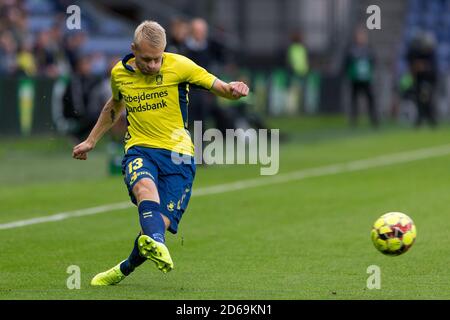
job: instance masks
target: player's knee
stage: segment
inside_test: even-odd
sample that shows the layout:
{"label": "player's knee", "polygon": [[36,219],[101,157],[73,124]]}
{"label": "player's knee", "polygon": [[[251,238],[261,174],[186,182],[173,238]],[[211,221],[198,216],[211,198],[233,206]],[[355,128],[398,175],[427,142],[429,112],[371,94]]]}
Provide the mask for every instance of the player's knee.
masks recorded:
{"label": "player's knee", "polygon": [[138,202],[145,199],[154,201],[159,202],[159,197],[157,189],[155,184],[152,180],[148,179],[143,179],[139,181],[138,181],[133,188],[133,192]]}
{"label": "player's knee", "polygon": [[169,218],[166,215],[162,214],[160,215],[162,216],[165,226],[166,231],[170,226],[171,222]]}

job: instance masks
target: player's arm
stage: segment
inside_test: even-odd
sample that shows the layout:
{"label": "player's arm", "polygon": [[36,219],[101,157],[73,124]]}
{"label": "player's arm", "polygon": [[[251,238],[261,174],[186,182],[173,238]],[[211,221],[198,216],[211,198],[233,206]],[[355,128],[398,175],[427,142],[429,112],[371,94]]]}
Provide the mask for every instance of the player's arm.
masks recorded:
{"label": "player's arm", "polygon": [[73,158],[81,160],[87,160],[87,153],[93,149],[101,138],[115,123],[120,117],[120,115],[124,107],[124,103],[123,100],[115,100],[112,98],[110,98],[105,105],[102,110],[96,124],[90,133],[87,139],[73,148]]}
{"label": "player's arm", "polygon": [[227,83],[217,78],[214,82],[210,90],[213,93],[218,96],[229,99],[234,100],[247,96],[249,92],[249,88],[245,83],[241,82],[233,82]]}

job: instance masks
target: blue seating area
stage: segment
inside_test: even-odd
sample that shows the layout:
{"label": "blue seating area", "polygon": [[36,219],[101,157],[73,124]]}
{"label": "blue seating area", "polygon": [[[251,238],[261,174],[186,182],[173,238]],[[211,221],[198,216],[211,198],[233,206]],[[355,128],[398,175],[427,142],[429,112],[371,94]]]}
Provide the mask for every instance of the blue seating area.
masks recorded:
{"label": "blue seating area", "polygon": [[28,11],[30,15],[44,15],[49,13],[50,12],[55,12],[56,8],[55,3],[54,1],[40,0],[27,0],[25,3],[25,7]]}
{"label": "blue seating area", "polygon": [[403,42],[401,47],[398,64],[400,74],[406,72],[407,66],[404,56],[406,52],[408,45],[415,34],[420,30],[431,32],[434,36],[436,41],[437,47],[436,53],[439,70],[442,74],[450,72],[450,0],[409,0],[409,5],[405,23]]}
{"label": "blue seating area", "polygon": [[[133,27],[114,17],[99,11],[87,1],[81,2],[81,31],[88,36],[85,44],[83,50],[87,54],[96,52],[100,52],[108,56],[121,55],[128,53],[132,34],[129,30]],[[57,22],[56,17],[69,17],[66,13],[66,8],[60,5],[58,1],[46,0],[25,0],[25,7],[28,12],[28,29],[34,37],[40,32],[49,29]],[[73,32],[62,26],[63,33],[67,35]]]}

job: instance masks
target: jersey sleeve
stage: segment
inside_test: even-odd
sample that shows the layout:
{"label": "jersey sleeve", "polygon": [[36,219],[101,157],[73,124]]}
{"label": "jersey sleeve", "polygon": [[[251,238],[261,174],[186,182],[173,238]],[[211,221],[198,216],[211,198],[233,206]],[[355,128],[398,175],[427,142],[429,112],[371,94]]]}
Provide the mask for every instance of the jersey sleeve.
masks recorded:
{"label": "jersey sleeve", "polygon": [[117,101],[121,100],[122,97],[116,81],[116,76],[114,70],[114,68],[111,73],[110,82],[111,86],[112,94],[113,99]]}
{"label": "jersey sleeve", "polygon": [[213,85],[215,80],[216,80],[216,76],[215,76],[210,73],[204,68],[198,65],[190,59],[186,58],[183,59],[182,68],[181,67],[183,81],[199,87],[206,88],[204,89],[210,90]]}

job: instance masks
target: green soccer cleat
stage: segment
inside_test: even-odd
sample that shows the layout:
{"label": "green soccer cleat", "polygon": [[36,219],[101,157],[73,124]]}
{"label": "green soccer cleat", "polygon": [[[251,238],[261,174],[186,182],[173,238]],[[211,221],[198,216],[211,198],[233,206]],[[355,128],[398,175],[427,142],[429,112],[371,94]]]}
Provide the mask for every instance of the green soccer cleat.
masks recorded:
{"label": "green soccer cleat", "polygon": [[94,286],[104,286],[113,285],[117,284],[123,280],[126,276],[121,272],[120,267],[120,262],[119,264],[112,268],[104,272],[97,274],[91,281],[91,285]]}
{"label": "green soccer cleat", "polygon": [[159,270],[165,273],[169,272],[173,269],[174,265],[167,247],[163,243],[156,241],[150,237],[146,235],[141,235],[138,239],[138,246],[141,256],[151,260],[155,263]]}

